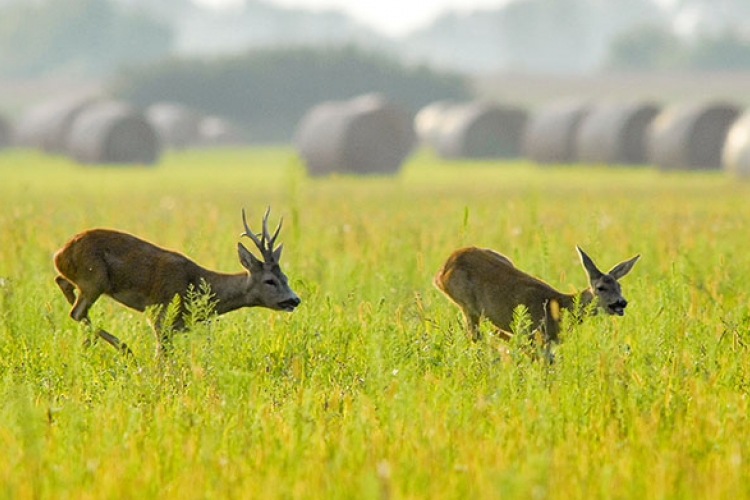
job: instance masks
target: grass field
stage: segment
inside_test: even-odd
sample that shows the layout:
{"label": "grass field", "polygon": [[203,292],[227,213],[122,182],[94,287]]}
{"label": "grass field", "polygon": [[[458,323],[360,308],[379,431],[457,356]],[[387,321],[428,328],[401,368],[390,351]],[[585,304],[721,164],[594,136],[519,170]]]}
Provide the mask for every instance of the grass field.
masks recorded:
{"label": "grass field", "polygon": [[[748,246],[750,184],[737,183],[719,173],[664,174],[646,168],[540,167],[524,163],[445,163],[424,152],[414,156],[397,177],[309,179],[290,149],[171,153],[158,168],[88,168],[32,152],[5,152],[0,158],[0,498],[18,499],[157,498],[371,499],[750,498],[750,351],[750,254]],[[68,317],[68,306],[53,280],[52,253],[76,232],[95,226],[118,228],[182,252],[203,265],[228,272],[240,270],[236,250],[243,206],[254,227],[269,204],[272,222],[284,215],[282,266],[303,303],[293,314],[246,308],[199,325],[176,338],[174,354],[164,361],[153,357],[155,339],[144,316],[103,298],[91,309],[93,322],[121,337],[134,350],[137,365],[103,343],[84,349],[85,330]],[[639,252],[643,258],[621,284],[630,304],[624,317],[597,316],[566,329],[553,366],[535,362],[514,346],[504,350],[488,337],[475,345],[465,337],[460,312],[431,286],[432,276],[452,250],[465,245],[487,246],[507,254],[521,268],[568,292],[587,284],[574,248],[579,243],[604,270]]]}

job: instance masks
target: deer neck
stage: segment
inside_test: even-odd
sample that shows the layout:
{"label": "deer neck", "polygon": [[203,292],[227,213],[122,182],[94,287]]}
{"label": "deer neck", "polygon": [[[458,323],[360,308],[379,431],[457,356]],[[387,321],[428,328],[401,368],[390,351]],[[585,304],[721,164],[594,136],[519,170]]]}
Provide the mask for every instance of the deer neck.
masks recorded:
{"label": "deer neck", "polygon": [[561,306],[571,312],[577,317],[583,317],[585,312],[589,307],[589,306],[594,299],[594,295],[591,288],[587,288],[577,293],[569,294],[565,294],[561,302]]}
{"label": "deer neck", "polygon": [[210,287],[212,298],[215,302],[214,312],[218,315],[221,315],[243,307],[257,305],[249,303],[247,294],[249,277],[247,272],[233,273],[221,273],[209,271],[203,276]]}
{"label": "deer neck", "polygon": [[594,301],[595,295],[590,287],[583,290],[576,295],[578,298],[578,310],[576,311],[576,315],[581,318],[585,316],[587,311],[591,311],[590,304]]}

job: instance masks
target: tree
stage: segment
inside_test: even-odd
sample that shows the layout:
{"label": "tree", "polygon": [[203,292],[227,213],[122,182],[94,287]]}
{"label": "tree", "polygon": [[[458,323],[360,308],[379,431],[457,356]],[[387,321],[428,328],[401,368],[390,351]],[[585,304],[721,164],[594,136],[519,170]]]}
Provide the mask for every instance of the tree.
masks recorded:
{"label": "tree", "polygon": [[61,73],[87,76],[109,74],[119,66],[158,59],[166,54],[170,48],[172,35],[167,27],[136,13],[127,13],[109,0],[45,0],[41,2],[15,4],[4,9],[0,21],[0,76],[38,76],[53,73]]}
{"label": "tree", "polygon": [[610,47],[605,66],[612,69],[641,70],[670,69],[684,67],[686,58],[685,48],[679,38],[664,28],[653,26],[642,26],[624,33],[614,39]]}
{"label": "tree", "polygon": [[745,70],[750,69],[750,41],[743,39],[734,32],[728,31],[717,36],[707,37],[701,37],[694,45],[689,54],[689,65],[692,69],[705,70]]}
{"label": "tree", "polygon": [[703,35],[693,40],[684,40],[663,28],[643,27],[618,37],[611,46],[606,66],[613,69],[640,70],[693,70],[706,71],[717,70],[726,71],[750,69],[750,41],[740,36],[736,32],[728,30],[718,35]]}

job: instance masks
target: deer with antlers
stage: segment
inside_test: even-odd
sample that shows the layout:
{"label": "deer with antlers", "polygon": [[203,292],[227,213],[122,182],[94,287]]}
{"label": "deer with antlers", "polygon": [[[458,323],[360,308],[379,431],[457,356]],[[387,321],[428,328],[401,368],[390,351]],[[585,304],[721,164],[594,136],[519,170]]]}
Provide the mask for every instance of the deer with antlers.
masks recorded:
{"label": "deer with antlers", "polygon": [[[270,207],[262,219],[262,231],[260,238],[249,228],[243,208],[242,215],[245,230],[241,235],[251,239],[259,251],[263,260],[257,258],[238,241],[239,260],[246,271],[232,274],[217,272],[202,267],[183,255],[160,247],[127,233],[106,229],[91,229],[74,236],[54,255],[54,263],[59,275],[54,279],[72,307],[69,315],[75,320],[90,326],[89,309],[101,295],[107,295],[123,305],[142,312],[147,308],[155,306],[160,308],[153,326],[157,336],[157,349],[168,339],[170,329],[179,330],[185,329],[186,297],[190,289],[198,290],[203,284],[208,285],[214,305],[214,313],[219,315],[244,307],[264,307],[276,310],[292,311],[301,303],[300,299],[292,290],[279,265],[283,244],[274,248],[282,223],[281,219],[273,235],[269,234],[267,223]],[[100,329],[95,334],[122,352],[130,352],[129,348],[112,334]],[[179,297],[179,312],[171,325],[162,325],[167,307],[175,297]]]}
{"label": "deer with antlers", "polygon": [[557,342],[561,310],[568,310],[578,316],[590,309],[589,304],[607,314],[623,316],[628,301],[622,295],[619,280],[631,270],[640,256],[621,262],[605,273],[599,270],[593,261],[580,247],[576,247],[589,280],[589,287],[576,294],[566,294],[558,291],[545,282],[518,269],[506,256],[489,249],[469,247],[457,250],[451,254],[434,278],[434,285],[460,307],[465,317],[467,330],[474,341],[480,338],[479,323],[481,318],[487,318],[499,329],[498,334],[504,340],[510,340],[515,308],[524,305],[530,317],[532,330],[541,330],[546,345]]}

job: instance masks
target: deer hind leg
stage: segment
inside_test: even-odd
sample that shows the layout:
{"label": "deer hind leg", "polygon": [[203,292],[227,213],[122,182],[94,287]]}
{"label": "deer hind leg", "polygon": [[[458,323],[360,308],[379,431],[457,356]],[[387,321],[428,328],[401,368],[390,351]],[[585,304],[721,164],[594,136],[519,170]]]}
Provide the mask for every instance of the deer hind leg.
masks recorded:
{"label": "deer hind leg", "polygon": [[[62,275],[58,275],[55,280],[69,303],[73,306],[70,311],[71,318],[83,324],[88,328],[93,328],[89,319],[88,314],[89,309],[98,298],[100,294],[96,294],[91,297],[87,297],[79,291],[78,296],[76,296],[76,286]],[[102,329],[97,329],[95,332],[96,337],[101,338],[124,354],[131,355],[133,354],[129,347],[115,336],[108,332]],[[87,339],[83,342],[85,347],[89,347],[92,343],[91,339]]]}
{"label": "deer hind leg", "polygon": [[106,331],[102,329],[97,329],[96,336],[104,340],[124,355],[133,356],[133,352],[124,342],[120,341],[117,337]]}

